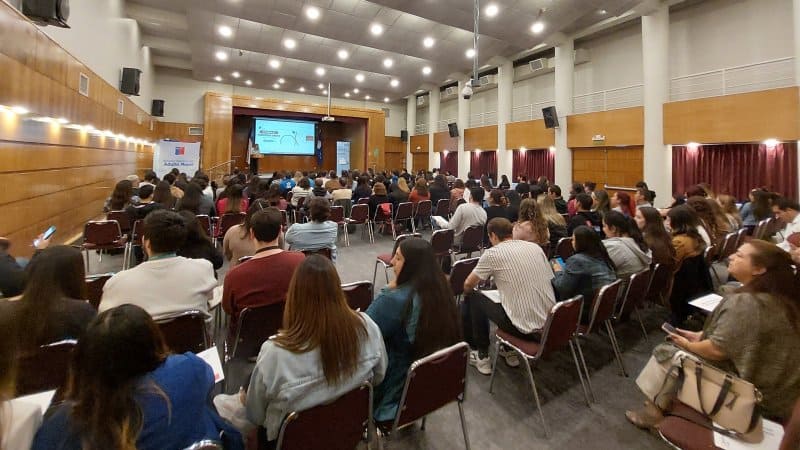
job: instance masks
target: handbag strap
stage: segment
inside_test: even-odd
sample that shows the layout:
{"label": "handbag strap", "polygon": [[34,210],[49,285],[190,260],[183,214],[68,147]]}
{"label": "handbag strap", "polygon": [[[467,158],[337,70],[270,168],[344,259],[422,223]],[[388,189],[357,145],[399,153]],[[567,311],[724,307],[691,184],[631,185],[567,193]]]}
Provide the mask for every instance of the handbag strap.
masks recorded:
{"label": "handbag strap", "polygon": [[695,366],[696,386],[699,404],[704,415],[709,416],[713,416],[717,414],[723,405],[732,385],[732,380],[729,374],[725,374],[725,379],[718,395],[710,412],[706,410],[703,404],[703,400],[701,384],[703,372],[703,364],[699,362],[695,362]]}

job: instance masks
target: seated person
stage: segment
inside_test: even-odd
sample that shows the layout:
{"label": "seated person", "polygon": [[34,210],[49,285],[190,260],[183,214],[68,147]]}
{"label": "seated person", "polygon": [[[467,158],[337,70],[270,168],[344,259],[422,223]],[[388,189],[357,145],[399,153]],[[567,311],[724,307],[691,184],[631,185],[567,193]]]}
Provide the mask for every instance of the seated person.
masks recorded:
{"label": "seated person", "polygon": [[542,245],[548,245],[550,238],[548,224],[539,207],[536,200],[532,198],[527,198],[521,201],[519,212],[518,221],[514,224],[513,231],[513,239],[531,242]]}
{"label": "seated person", "polygon": [[139,192],[140,202],[136,205],[129,206],[124,210],[129,214],[131,226],[138,220],[142,220],[151,212],[157,209],[162,209],[163,205],[154,201],[153,196],[155,189],[154,185],[146,184],[140,187]]}
{"label": "seated person", "polygon": [[[782,423],[790,417],[794,403],[800,396],[800,352],[800,331],[797,324],[800,311],[797,294],[800,284],[795,276],[790,256],[773,244],[758,240],[753,240],[738,249],[729,259],[728,272],[743,284],[732,293],[726,295],[706,321],[703,331],[697,332],[679,329],[668,337],[674,345],[662,344],[655,348],[650,364],[660,364],[668,368],[673,354],[679,349],[692,353],[708,363],[739,376],[755,385],[764,397],[759,406],[765,417]],[[656,404],[653,400],[659,392],[664,380],[653,377],[661,370],[652,371],[642,371],[649,375],[637,378],[637,384],[648,399],[644,410],[626,412],[627,419],[640,428],[655,427],[663,418],[663,409],[670,400],[669,395],[660,395]]]}
{"label": "seated person", "polygon": [[592,229],[602,235],[602,220],[600,214],[591,210],[593,202],[591,195],[583,193],[576,195],[574,200],[577,209],[575,214],[569,218],[567,225],[567,231],[568,235],[572,235],[575,229],[579,226],[583,225]]}
{"label": "seated person", "polygon": [[376,183],[373,188],[373,194],[369,198],[369,217],[374,218],[377,210],[380,204],[391,203],[391,199],[387,195],[386,188],[383,183]]}
{"label": "seated person", "polygon": [[13,316],[20,332],[16,339],[20,351],[31,351],[39,346],[67,339],[79,339],[83,335],[88,324],[96,316],[96,311],[86,300],[86,291],[84,261],[80,250],[72,247],[59,245],[42,250],[37,258],[30,263],[27,269],[28,283],[20,299],[15,301],[0,301],[0,316]]}
{"label": "seated person", "polygon": [[143,234],[143,248],[149,259],[134,268],[116,273],[106,282],[99,308],[100,312],[128,303],[140,306],[157,320],[162,317],[174,313],[190,310],[198,310],[208,314],[208,303],[217,284],[212,263],[203,259],[191,259],[180,256],[176,253],[186,239],[187,227],[183,218],[177,213],[165,210],[158,210],[150,213],[144,221]]}
{"label": "seated person", "polygon": [[[500,329],[520,338],[539,341],[540,334],[550,310],[555,303],[555,296],[551,282],[553,274],[545,254],[539,245],[529,242],[512,239],[512,223],[505,218],[494,218],[488,224],[490,240],[493,246],[482,254],[475,268],[464,283],[464,292],[467,296],[462,312],[464,336],[471,348],[470,361],[482,375],[491,375],[492,368],[488,353],[489,342],[489,321],[494,322]],[[497,287],[499,303],[474,290],[479,283],[493,277]],[[510,352],[503,354],[508,365],[514,367],[520,365],[517,356]]]}
{"label": "seated person", "polygon": [[611,210],[603,218],[603,230],[606,236],[603,242],[616,268],[617,278],[626,279],[632,275],[649,267],[651,263],[651,254],[632,218],[628,217],[617,211]]}
{"label": "seated person", "polygon": [[459,247],[463,240],[464,231],[471,226],[484,226],[487,221],[487,214],[483,207],[484,190],[478,186],[470,190],[471,197],[469,202],[461,205],[457,208],[449,221],[435,221],[440,227],[454,230],[454,246]]}
{"label": "seated person", "polygon": [[0,449],[30,449],[35,434],[42,422],[42,411],[40,406],[35,403],[23,398],[14,398],[16,386],[16,370],[19,347],[16,339],[18,322],[16,315],[4,313],[0,315]]}
{"label": "seated person", "polygon": [[92,322],[75,350],[64,401],[51,409],[34,440],[32,450],[48,449],[81,450],[87,448],[86,443],[92,443],[91,448],[154,450],[186,448],[195,442],[205,439],[218,440],[223,430],[225,448],[243,449],[243,442],[238,432],[222,420],[210,406],[207,399],[214,385],[213,369],[190,351],[182,355],[170,355],[159,329],[147,312],[137,306],[128,304],[103,312]]}
{"label": "seated person", "polygon": [[338,227],[336,223],[329,220],[331,209],[328,200],[316,197],[312,197],[308,204],[310,221],[306,223],[295,223],[287,230],[285,238],[286,242],[292,250],[314,250],[323,248],[327,248],[332,250],[333,257],[335,258],[336,246]]}
{"label": "seated person", "polygon": [[178,256],[194,259],[204,259],[211,262],[215,271],[221,268],[224,262],[221,252],[213,243],[207,232],[203,230],[196,216],[188,211],[181,211],[180,214],[186,222],[187,232],[187,236],[184,242],[176,252]]}
{"label": "seated person", "polygon": [[245,307],[262,306],[285,301],[290,280],[296,268],[303,260],[305,256],[301,253],[292,251],[284,251],[278,244],[281,233],[282,221],[280,210],[270,207],[254,213],[250,220],[250,237],[255,249],[251,259],[232,268],[226,275],[223,290],[222,307],[231,317],[231,324],[235,327],[240,313]]}
{"label": "seated person", "polygon": [[[223,240],[223,253],[225,257],[229,262],[229,270],[239,264],[239,261],[242,257],[254,255],[255,249],[250,233],[251,228],[250,223],[253,214],[269,207],[270,205],[268,201],[263,199],[257,199],[250,205],[243,223],[235,225],[228,229]],[[282,239],[278,246],[283,247]],[[273,187],[278,187],[274,184]]]}
{"label": "seated person", "polygon": [[605,285],[612,283],[616,278],[614,263],[603,245],[599,235],[593,230],[585,226],[580,226],[575,229],[572,239],[572,243],[575,253],[566,260],[563,268],[556,262],[552,264],[555,275],[553,283],[558,299],[562,301],[567,300],[577,295],[583,295],[584,301],[581,322],[585,324],[590,323],[592,312],[592,302],[597,292]]}
{"label": "seated person", "polygon": [[[26,281],[25,268],[30,262],[25,258],[13,257],[9,252],[11,245],[11,241],[4,237],[0,237],[0,294],[5,297],[14,297],[19,295],[24,291]],[[52,236],[47,239],[43,239],[44,235],[42,234],[34,241],[35,251],[32,260],[36,259],[41,250],[46,249],[50,244]]]}
{"label": "seated person", "polygon": [[785,224],[785,228],[779,232],[776,238],[779,242],[778,246],[785,251],[790,251],[790,246],[786,239],[792,234],[800,232],[800,204],[786,198],[779,198],[773,205],[773,211],[776,217]]}
{"label": "seated person", "polygon": [[413,361],[461,341],[461,331],[458,325],[459,317],[449,282],[436,261],[431,245],[423,239],[407,239],[402,241],[392,260],[395,280],[383,288],[366,312],[379,327],[385,343],[389,360],[384,381],[374,388],[374,419],[380,422],[394,419],[400,399],[408,370]]}
{"label": "seated person", "polygon": [[330,198],[330,194],[327,189],[323,185],[323,178],[316,178],[314,181],[314,186],[312,190],[312,193],[314,197]]}
{"label": "seated person", "polygon": [[377,387],[384,378],[387,366],[387,357],[380,329],[366,313],[352,311],[346,301],[336,269],[331,261],[319,255],[312,255],[301,263],[290,282],[282,329],[262,345],[246,394],[247,417],[252,423],[266,428],[267,439],[273,441],[277,439],[281,423],[289,412],[303,410],[332,400],[356,388],[367,380]]}

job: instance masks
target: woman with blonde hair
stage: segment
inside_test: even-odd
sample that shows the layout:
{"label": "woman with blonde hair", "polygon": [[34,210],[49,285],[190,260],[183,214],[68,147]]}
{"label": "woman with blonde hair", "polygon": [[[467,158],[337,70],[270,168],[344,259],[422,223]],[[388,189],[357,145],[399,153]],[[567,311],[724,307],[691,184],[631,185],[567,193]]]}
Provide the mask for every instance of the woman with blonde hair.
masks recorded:
{"label": "woman with blonde hair", "polygon": [[540,197],[538,201],[538,206],[540,207],[541,213],[547,223],[548,230],[550,236],[549,240],[552,250],[557,245],[560,239],[568,236],[565,218],[556,210],[555,201],[552,197],[546,195]]}
{"label": "woman with blonde hair", "polygon": [[258,356],[246,396],[247,418],[254,424],[265,427],[268,441],[276,441],[283,418],[292,411],[301,411],[330,401],[356,388],[366,380],[377,386],[383,380],[387,366],[387,355],[380,329],[366,313],[353,311],[348,305],[341,287],[341,281],[334,265],[328,258],[312,254],[298,266],[290,283],[283,318],[283,325],[277,334],[264,343]]}
{"label": "woman with blonde hair", "polygon": [[396,185],[393,185],[391,192],[389,196],[395,206],[400,203],[407,202],[410,194],[410,190],[406,181],[404,177],[399,177]]}
{"label": "woman with blonde hair", "polygon": [[542,245],[549,243],[550,237],[547,221],[545,219],[535,200],[527,198],[521,202],[518,216],[518,220],[514,226],[512,235],[514,240],[524,240]]}

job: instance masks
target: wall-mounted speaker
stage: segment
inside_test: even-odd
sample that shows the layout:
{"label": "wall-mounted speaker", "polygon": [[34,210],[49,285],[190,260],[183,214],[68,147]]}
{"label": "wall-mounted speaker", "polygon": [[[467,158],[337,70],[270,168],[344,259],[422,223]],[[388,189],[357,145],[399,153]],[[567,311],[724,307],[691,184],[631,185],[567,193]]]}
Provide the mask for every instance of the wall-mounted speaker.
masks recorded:
{"label": "wall-mounted speaker", "polygon": [[449,136],[452,137],[457,137],[459,136],[459,132],[458,128],[457,123],[449,123],[448,126]]}
{"label": "wall-mounted speaker", "polygon": [[66,24],[70,14],[69,0],[22,0],[22,13],[36,23],[44,26],[49,25],[65,28],[71,28]]}
{"label": "wall-mounted speaker", "polygon": [[403,142],[408,142],[409,137],[408,132],[407,130],[401,130],[401,135],[400,135],[402,143]]}
{"label": "wall-mounted speaker", "polygon": [[155,99],[152,101],[151,114],[152,116],[157,117],[163,117],[164,115],[164,110],[165,100]]}
{"label": "wall-mounted speaker", "polygon": [[559,127],[559,123],[555,106],[550,106],[552,107],[547,107],[542,109],[543,118],[545,123],[546,128],[550,129],[551,128],[555,128]]}
{"label": "wall-mounted speaker", "polygon": [[140,85],[140,76],[142,72],[141,70],[134,68],[123,68],[120,85],[120,90],[123,94],[137,96],[139,95]]}

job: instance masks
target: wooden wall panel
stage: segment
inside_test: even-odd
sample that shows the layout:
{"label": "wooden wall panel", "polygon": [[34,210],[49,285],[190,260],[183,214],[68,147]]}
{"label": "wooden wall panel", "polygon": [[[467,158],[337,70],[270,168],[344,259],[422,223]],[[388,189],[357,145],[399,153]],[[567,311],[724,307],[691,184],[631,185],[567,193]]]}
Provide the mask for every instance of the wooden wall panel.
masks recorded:
{"label": "wooden wall panel", "polygon": [[555,145],[555,134],[554,129],[546,129],[543,119],[529,121],[515,122],[506,124],[506,145],[507,149],[518,149],[522,147],[529,149],[544,148],[548,148]]}
{"label": "wooden wall panel", "polygon": [[458,147],[458,137],[450,137],[448,130],[447,131],[434,133],[434,146],[433,150],[436,152],[446,151],[457,151]]}
{"label": "wooden wall panel", "polygon": [[203,142],[203,136],[189,135],[189,127],[203,127],[203,124],[167,122],[156,122],[155,129],[158,139],[169,139],[184,142]]}
{"label": "wooden wall panel", "polygon": [[[151,130],[152,118],[129,99],[99,77],[48,37],[26,18],[5,2],[0,2],[0,105],[26,107],[31,114],[19,116],[0,109],[0,181],[5,187],[0,196],[4,214],[0,216],[0,234],[11,238],[14,255],[28,255],[31,251],[30,241],[50,225],[58,227],[55,242],[64,242],[81,231],[85,222],[101,214],[103,202],[117,181],[132,173],[142,175],[144,170],[152,167],[152,146],[134,142],[133,138],[149,141],[155,140],[157,134]],[[100,135],[54,123],[44,123],[34,118],[64,118],[70,123],[107,131],[115,136]],[[90,81],[88,97],[77,93],[79,73],[87,75]],[[117,103],[122,100],[123,114],[117,113]]]}
{"label": "wooden wall panel", "polygon": [[231,97],[216,93],[208,92],[205,97],[204,130],[201,153],[201,168],[206,171],[210,171],[214,168],[231,160],[231,151],[233,127],[233,103]]}
{"label": "wooden wall panel", "polygon": [[464,129],[464,151],[472,151],[477,149],[486,150],[496,150],[498,146],[498,127],[496,125]]}
{"label": "wooden wall panel", "polygon": [[611,147],[587,148],[572,149],[573,166],[573,178],[574,182],[594,181],[598,185],[598,189],[605,185],[621,187],[633,188],[637,182],[643,180],[643,147],[636,147],[621,148]]}
{"label": "wooden wall panel", "polygon": [[757,142],[772,138],[780,140],[800,140],[800,88],[796,87],[779,89],[669,103],[664,104],[664,144],[682,145],[689,142],[708,143],[743,142]]}
{"label": "wooden wall panel", "polygon": [[568,116],[567,137],[567,144],[569,148],[586,147],[594,147],[592,137],[596,135],[603,135],[606,139],[602,146],[627,146],[644,145],[644,107],[634,107],[614,110]]}
{"label": "wooden wall panel", "polygon": [[400,137],[390,136],[386,136],[384,145],[385,153],[406,153],[406,143],[402,141]]}
{"label": "wooden wall panel", "polygon": [[385,165],[384,169],[389,171],[397,169],[398,170],[406,167],[406,153],[386,153]]}
{"label": "wooden wall panel", "polygon": [[412,173],[415,173],[420,170],[429,170],[428,164],[429,165],[428,157],[427,153],[413,153],[412,156]]}
{"label": "wooden wall panel", "polygon": [[428,134],[421,135],[415,135],[410,137],[410,153],[423,153],[427,154],[429,149],[429,143]]}

